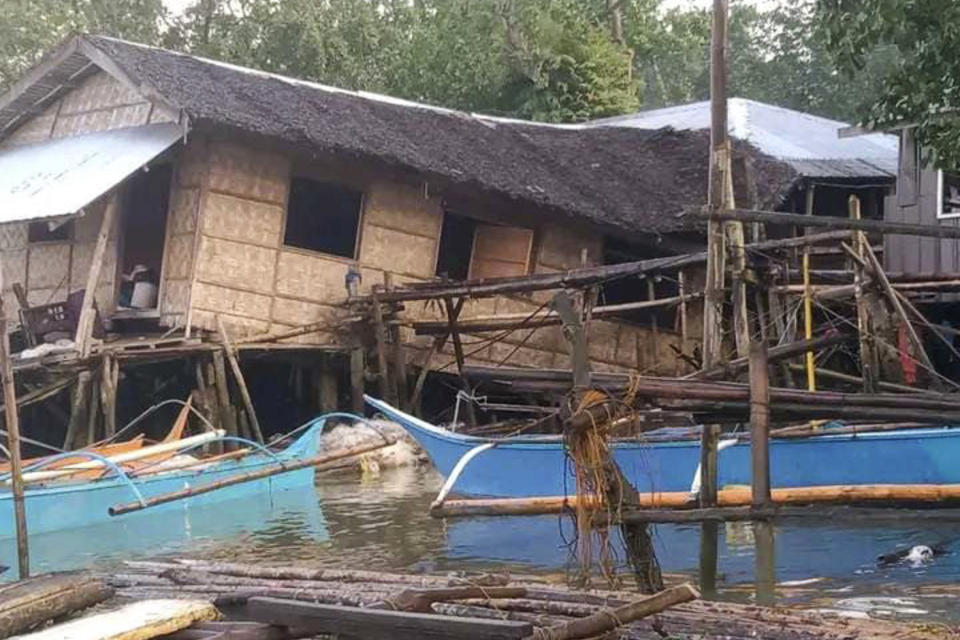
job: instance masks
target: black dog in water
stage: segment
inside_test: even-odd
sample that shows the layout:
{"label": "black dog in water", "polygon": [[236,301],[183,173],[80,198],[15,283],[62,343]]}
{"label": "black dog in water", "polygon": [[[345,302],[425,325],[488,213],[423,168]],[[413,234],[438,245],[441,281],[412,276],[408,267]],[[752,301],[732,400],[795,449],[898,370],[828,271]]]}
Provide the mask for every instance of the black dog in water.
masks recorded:
{"label": "black dog in water", "polygon": [[948,543],[941,542],[931,545],[918,545],[878,556],[876,562],[879,567],[887,567],[905,562],[917,565],[931,561],[935,558],[944,555],[948,553]]}

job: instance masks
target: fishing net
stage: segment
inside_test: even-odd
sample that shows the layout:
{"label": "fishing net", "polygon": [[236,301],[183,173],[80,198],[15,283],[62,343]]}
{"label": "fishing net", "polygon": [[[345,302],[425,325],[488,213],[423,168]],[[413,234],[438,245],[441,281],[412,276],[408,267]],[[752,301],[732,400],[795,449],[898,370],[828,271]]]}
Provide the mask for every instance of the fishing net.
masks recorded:
{"label": "fishing net", "polygon": [[635,385],[631,384],[621,398],[615,398],[600,390],[591,390],[584,393],[574,411],[572,423],[580,424],[578,428],[567,429],[565,435],[567,452],[573,464],[577,500],[575,510],[577,529],[576,549],[581,582],[588,582],[594,566],[598,567],[604,579],[611,585],[618,584],[617,555],[610,539],[612,527],[619,525],[625,546],[626,556],[641,589],[649,593],[661,588],[660,572],[647,526],[642,524],[620,524],[624,504],[636,496],[636,491],[625,479],[613,458],[610,442],[612,426],[616,419],[623,417],[624,409],[632,406],[636,393]]}

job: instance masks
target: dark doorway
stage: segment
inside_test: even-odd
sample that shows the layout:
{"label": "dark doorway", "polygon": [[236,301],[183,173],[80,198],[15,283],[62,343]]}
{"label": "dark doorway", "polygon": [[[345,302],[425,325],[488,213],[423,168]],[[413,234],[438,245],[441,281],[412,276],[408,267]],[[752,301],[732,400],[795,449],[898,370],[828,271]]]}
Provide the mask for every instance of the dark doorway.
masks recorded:
{"label": "dark doorway", "polygon": [[120,231],[120,253],[119,257],[120,285],[118,295],[118,309],[137,312],[150,312],[156,310],[164,250],[172,171],[171,164],[162,164],[138,173],[131,178],[125,196]]}

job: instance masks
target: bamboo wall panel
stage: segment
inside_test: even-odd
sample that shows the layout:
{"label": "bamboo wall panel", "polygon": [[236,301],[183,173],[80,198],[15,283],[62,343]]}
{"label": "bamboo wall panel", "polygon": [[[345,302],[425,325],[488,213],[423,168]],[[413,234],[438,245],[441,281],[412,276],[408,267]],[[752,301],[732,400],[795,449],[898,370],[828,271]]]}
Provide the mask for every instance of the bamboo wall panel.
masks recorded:
{"label": "bamboo wall panel", "polygon": [[199,188],[178,184],[174,190],[171,199],[171,204],[167,222],[168,230],[171,235],[192,234],[195,230],[195,224],[200,192]]}
{"label": "bamboo wall panel", "polygon": [[396,231],[371,224],[365,226],[361,245],[360,262],[365,265],[407,275],[427,277],[434,275],[436,240],[418,235]]}
{"label": "bamboo wall panel", "polygon": [[15,223],[6,225],[0,225],[0,250],[22,249],[26,248],[28,237],[28,225],[25,223]]}
{"label": "bamboo wall panel", "polygon": [[139,104],[146,101],[140,94],[121,83],[105,72],[98,72],[88,77],[75,89],[62,98],[61,114],[67,115],[109,108]]}
{"label": "bamboo wall panel", "polygon": [[271,312],[272,298],[268,296],[209,284],[202,282],[196,282],[194,293],[198,301],[198,307],[213,312],[221,312],[235,316],[241,316],[266,321],[271,319]]}
{"label": "bamboo wall panel", "polygon": [[578,268],[581,266],[581,253],[585,248],[587,252],[587,266],[602,264],[602,237],[595,232],[553,225],[542,227],[539,237],[539,249],[537,259],[537,272],[547,272],[560,271]]}
{"label": "bamboo wall panel", "polygon": [[257,293],[273,294],[276,257],[275,250],[206,236],[202,236],[198,257],[197,274],[198,281],[253,291]]}
{"label": "bamboo wall panel", "polygon": [[419,235],[433,240],[439,238],[443,219],[443,211],[438,197],[426,198],[423,189],[408,185],[378,180],[367,189],[364,199],[364,223]]}
{"label": "bamboo wall panel", "polygon": [[331,306],[283,297],[276,297],[273,301],[271,319],[278,323],[294,326],[333,319],[337,314],[337,309]]}
{"label": "bamboo wall panel", "polygon": [[[232,337],[237,338],[265,333],[272,324],[267,321],[236,315],[230,315],[219,310],[213,311],[197,308],[195,306],[193,310],[192,322],[193,326],[209,331],[216,331],[217,323],[217,315],[221,316],[223,323]],[[196,301],[195,295],[192,300]]]}
{"label": "bamboo wall panel", "polygon": [[209,179],[208,186],[212,191],[226,193],[245,198],[285,205],[290,173],[290,165],[287,157],[264,151],[256,150],[236,144],[221,142],[215,142],[210,145],[208,163]]}
{"label": "bamboo wall panel", "polygon": [[35,244],[30,247],[30,259],[29,288],[46,288],[67,287],[70,268],[71,246],[67,241],[62,243],[53,243]]}
{"label": "bamboo wall panel", "polygon": [[273,248],[278,246],[285,213],[280,206],[217,193],[210,193],[206,201],[203,232],[209,236]]}
{"label": "bamboo wall panel", "polygon": [[171,326],[182,320],[182,314],[184,314],[189,304],[189,299],[191,286],[190,280],[168,280],[164,282],[161,306],[163,315],[168,317],[166,323],[167,326]]}
{"label": "bamboo wall panel", "polygon": [[300,298],[318,302],[338,303],[346,299],[345,279],[349,266],[346,262],[323,258],[319,256],[293,251],[281,251],[277,261],[276,294]]}
{"label": "bamboo wall panel", "polygon": [[191,234],[170,235],[167,241],[166,252],[167,259],[163,269],[165,281],[184,280],[189,280],[192,270],[194,239]]}

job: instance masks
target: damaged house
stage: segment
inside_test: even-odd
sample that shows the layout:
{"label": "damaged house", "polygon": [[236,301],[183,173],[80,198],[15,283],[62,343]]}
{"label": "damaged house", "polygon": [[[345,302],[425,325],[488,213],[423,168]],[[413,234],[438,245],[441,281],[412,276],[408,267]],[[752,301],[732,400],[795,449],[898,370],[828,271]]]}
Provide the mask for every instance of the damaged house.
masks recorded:
{"label": "damaged house", "polygon": [[[347,91],[100,36],[75,36],[47,56],[0,99],[0,248],[3,262],[3,296],[9,321],[23,324],[23,346],[67,338],[60,352],[22,359],[17,369],[38,377],[29,389],[73,390],[67,445],[90,440],[120,421],[116,416],[117,371],[158,361],[178,361],[179,374],[195,372],[199,403],[209,414],[235,421],[238,432],[256,434],[251,404],[269,415],[267,432],[303,416],[283,413],[287,404],[311,411],[349,405],[364,380],[377,378],[377,326],[370,325],[369,306],[351,303],[371,292],[443,279],[453,282],[551,273],[700,250],[704,223],[677,215],[705,203],[709,143],[707,132],[617,126],[542,125],[456,112],[362,92]],[[676,274],[604,282],[594,303],[608,311],[590,323],[589,356],[594,369],[677,373],[689,368],[700,334],[696,296],[683,291],[683,277]],[[452,306],[417,302],[399,306],[377,325],[398,347],[390,365],[410,390],[419,369],[450,370],[455,360],[491,365],[569,367],[569,354],[558,325],[490,338],[489,332],[446,340],[415,334],[411,324],[445,320]],[[788,201],[800,178],[794,167],[739,141],[734,148],[750,184],[741,184],[742,198],[758,208],[774,208]],[[550,297],[538,293],[464,298],[453,316],[473,321],[542,311]],[[243,375],[229,383],[216,359],[225,354],[243,364]],[[246,409],[226,405],[213,391],[219,385],[245,399]],[[688,277],[688,292],[696,291],[696,269]]]}

